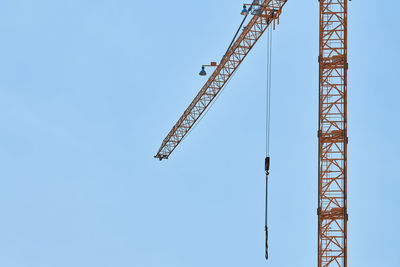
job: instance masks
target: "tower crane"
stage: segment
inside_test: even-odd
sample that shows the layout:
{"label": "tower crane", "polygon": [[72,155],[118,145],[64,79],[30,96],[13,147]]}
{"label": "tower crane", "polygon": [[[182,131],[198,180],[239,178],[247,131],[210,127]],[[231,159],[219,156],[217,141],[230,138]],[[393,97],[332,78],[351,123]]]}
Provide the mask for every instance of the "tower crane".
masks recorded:
{"label": "tower crane", "polygon": [[[319,97],[318,148],[318,206],[317,210],[318,220],[318,267],[347,267],[347,223],[348,219],[347,206],[347,147],[348,143],[347,130],[347,72],[348,68],[347,55],[347,0],[319,0],[320,9],[319,14]],[[245,16],[229,47],[219,63],[213,62],[209,65],[203,65],[199,75],[203,76],[207,75],[205,67],[216,67],[204,85],[163,141],[155,157],[160,160],[167,159],[204,114],[219,94],[251,50],[266,30],[271,27],[275,30],[287,0],[267,0],[261,1],[255,0],[250,4],[244,4],[241,14]],[[266,187],[268,182],[270,159],[268,154],[265,159]],[[268,260],[268,228],[266,222],[265,226],[266,234],[266,257]],[[247,21],[241,33],[239,32]],[[248,23],[246,17],[250,17]]]}

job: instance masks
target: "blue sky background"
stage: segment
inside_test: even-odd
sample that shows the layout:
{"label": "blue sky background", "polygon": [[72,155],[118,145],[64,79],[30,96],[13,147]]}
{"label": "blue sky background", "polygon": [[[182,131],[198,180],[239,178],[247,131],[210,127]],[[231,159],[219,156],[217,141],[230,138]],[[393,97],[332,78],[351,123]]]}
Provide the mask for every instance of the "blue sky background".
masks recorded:
{"label": "blue sky background", "polygon": [[[289,1],[274,34],[273,46],[273,69],[270,206],[270,262],[264,261],[264,175],[263,168],[265,141],[266,39],[260,41],[206,117],[167,161],[159,162],[153,158],[162,140],[205,81],[198,73],[201,65],[221,58],[240,22],[241,1],[205,1],[49,0],[2,0],[0,6],[0,267],[116,267],[291,266],[316,266],[317,224],[317,97],[318,1]],[[349,2],[349,160],[348,164],[349,210],[349,266],[400,266],[400,232],[399,117],[398,50],[399,44],[398,1],[367,1]]]}

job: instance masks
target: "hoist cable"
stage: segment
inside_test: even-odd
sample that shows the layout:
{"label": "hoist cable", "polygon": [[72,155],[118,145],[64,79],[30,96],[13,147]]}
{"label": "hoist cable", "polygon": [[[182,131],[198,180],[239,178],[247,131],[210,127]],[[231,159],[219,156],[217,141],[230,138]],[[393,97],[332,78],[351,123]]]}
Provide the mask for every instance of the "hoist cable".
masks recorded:
{"label": "hoist cable", "polygon": [[272,60],[272,29],[268,28],[267,37],[267,79],[266,106],[266,156],[269,156],[270,150],[270,124],[271,96],[271,88]]}
{"label": "hoist cable", "polygon": [[266,183],[265,206],[265,230],[266,234],[265,249],[265,257],[268,261],[269,254],[268,256],[268,181],[270,162],[270,128],[271,122],[270,124],[271,102],[271,91],[272,57],[272,29],[268,27],[267,38],[267,81],[266,104],[266,154],[265,163]]}

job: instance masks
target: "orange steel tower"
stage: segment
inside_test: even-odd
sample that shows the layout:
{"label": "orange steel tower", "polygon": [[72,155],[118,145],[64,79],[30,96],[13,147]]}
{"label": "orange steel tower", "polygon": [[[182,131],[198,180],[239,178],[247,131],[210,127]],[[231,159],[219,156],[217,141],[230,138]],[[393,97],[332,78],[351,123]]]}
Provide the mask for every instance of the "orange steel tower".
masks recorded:
{"label": "orange steel tower", "polygon": [[347,131],[347,71],[348,67],[347,58],[347,0],[320,0],[320,29],[319,52],[319,128],[318,132],[319,148],[318,205],[318,267],[333,266],[347,267],[347,222],[348,218],[347,209],[347,146],[348,142]]}

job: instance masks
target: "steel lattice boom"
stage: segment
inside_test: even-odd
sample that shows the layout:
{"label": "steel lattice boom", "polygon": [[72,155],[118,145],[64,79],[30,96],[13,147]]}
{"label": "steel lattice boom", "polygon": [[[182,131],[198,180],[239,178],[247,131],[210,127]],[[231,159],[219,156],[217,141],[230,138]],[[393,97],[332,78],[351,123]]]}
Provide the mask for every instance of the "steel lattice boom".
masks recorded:
{"label": "steel lattice boom", "polygon": [[167,159],[173,151],[179,144],[213,101],[231,77],[256,43],[268,27],[272,24],[274,25],[276,20],[279,22],[279,18],[283,7],[288,0],[264,0],[261,6],[261,13],[253,16],[243,31],[238,37],[208,80],[163,141],[161,146],[155,157],[161,160]]}
{"label": "steel lattice boom", "polygon": [[347,0],[320,0],[320,32],[319,73],[319,128],[318,135],[319,139],[318,216],[318,267],[334,266],[347,267],[347,261],[347,171],[347,71],[348,67],[347,58]]}

